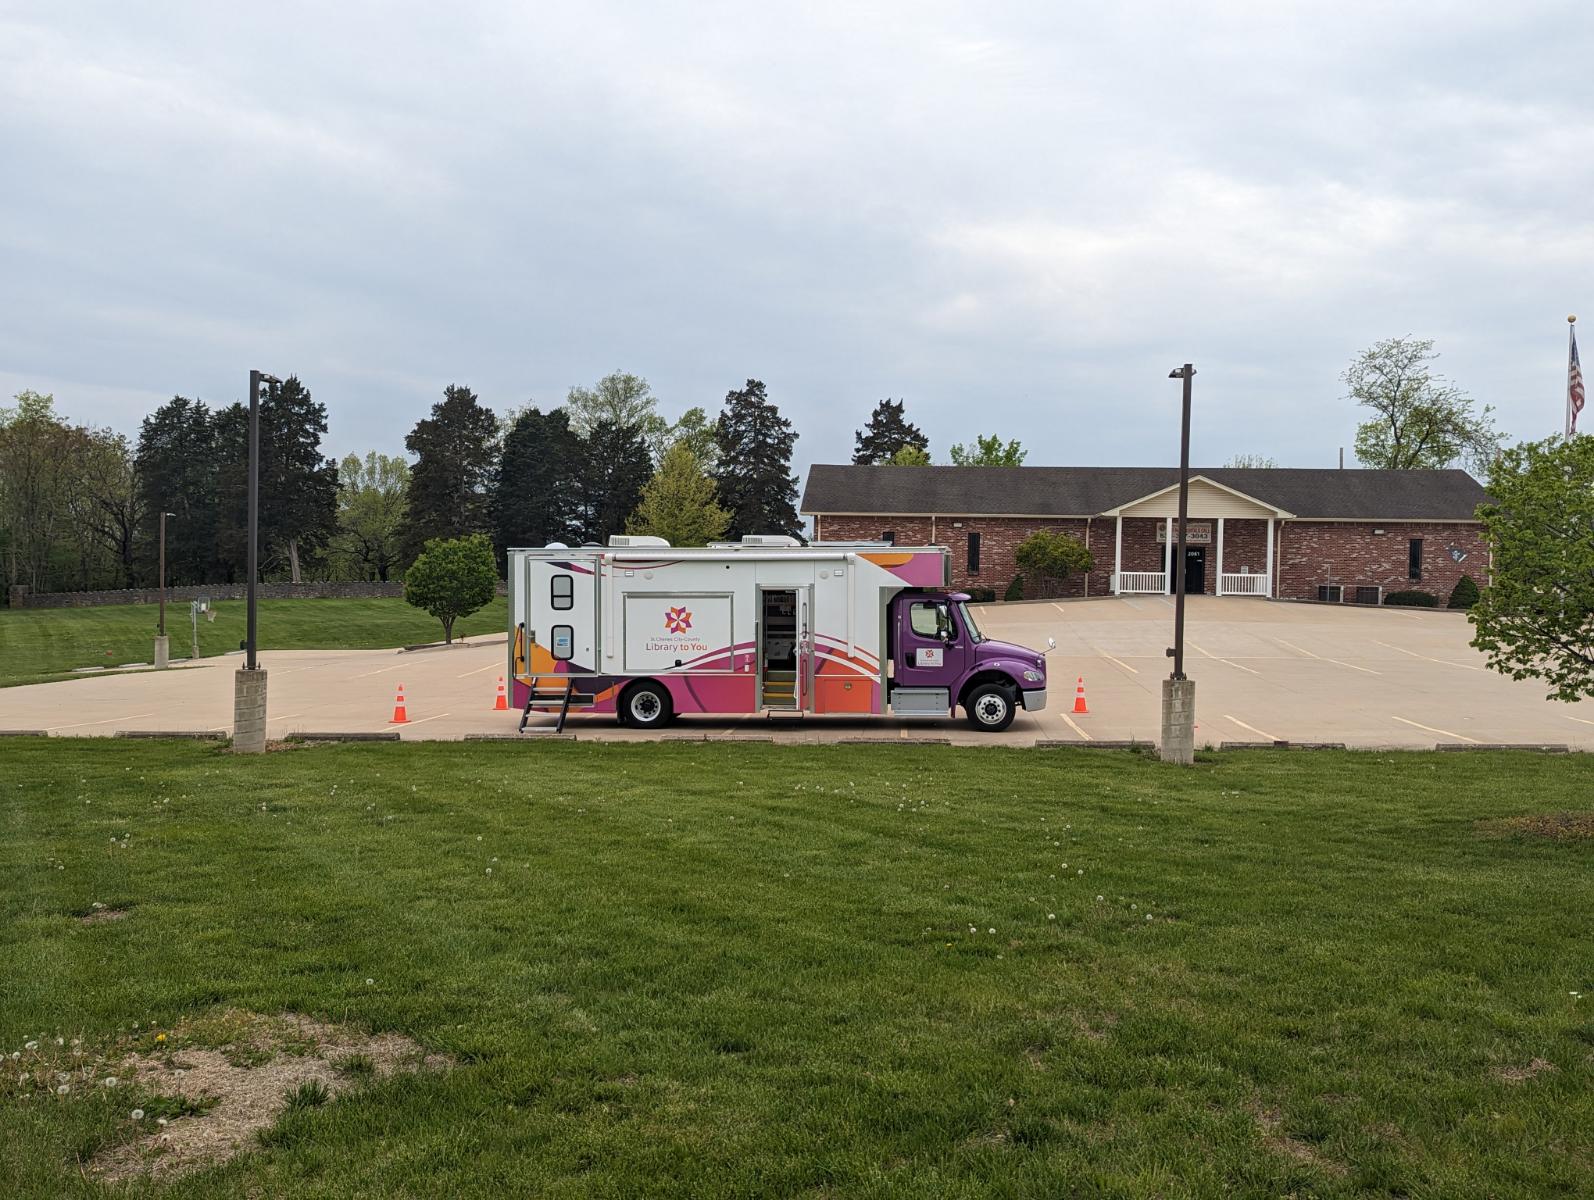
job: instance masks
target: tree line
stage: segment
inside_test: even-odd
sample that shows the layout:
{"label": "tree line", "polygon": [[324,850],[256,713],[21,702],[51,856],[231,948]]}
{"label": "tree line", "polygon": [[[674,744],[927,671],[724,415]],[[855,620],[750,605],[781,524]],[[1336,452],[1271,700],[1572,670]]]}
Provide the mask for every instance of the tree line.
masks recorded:
{"label": "tree line", "polygon": [[[399,579],[429,541],[484,533],[501,557],[509,545],[600,542],[622,532],[655,534],[683,546],[754,532],[800,532],[791,456],[798,435],[755,378],[728,392],[716,418],[698,406],[667,422],[645,378],[617,371],[590,387],[572,387],[563,406],[528,406],[502,419],[465,385],[451,385],[404,439],[412,460],[373,452],[335,462],[322,452],[328,413],[297,377],[269,386],[261,396],[260,534],[262,578]],[[72,424],[56,411],[53,397],[28,391],[0,410],[0,559],[7,583],[38,591],[144,587],[157,581],[160,517],[165,514],[166,581],[171,584],[234,583],[246,575],[248,410],[239,403],[214,408],[197,399],[177,395],[144,418],[135,440],[109,429]]]}

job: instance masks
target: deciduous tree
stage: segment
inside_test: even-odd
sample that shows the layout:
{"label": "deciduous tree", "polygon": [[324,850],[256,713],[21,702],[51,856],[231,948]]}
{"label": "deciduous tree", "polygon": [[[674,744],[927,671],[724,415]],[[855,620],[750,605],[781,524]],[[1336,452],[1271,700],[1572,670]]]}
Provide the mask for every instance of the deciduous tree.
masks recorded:
{"label": "deciduous tree", "polygon": [[1489,405],[1475,411],[1474,401],[1463,390],[1432,370],[1431,364],[1437,359],[1433,340],[1407,337],[1382,340],[1358,356],[1342,375],[1350,398],[1376,415],[1358,427],[1354,452],[1365,466],[1384,469],[1444,468],[1463,462],[1479,476],[1486,474],[1500,447],[1500,435],[1494,428]]}
{"label": "deciduous tree", "polygon": [[721,502],[731,514],[728,536],[734,539],[757,533],[798,534],[802,526],[796,511],[797,486],[790,465],[797,434],[768,397],[763,382],[750,378],[742,389],[729,392],[715,426],[719,460],[714,476]]}
{"label": "deciduous tree", "polygon": [[1271,469],[1279,467],[1277,461],[1271,457],[1257,453],[1236,453],[1223,465],[1227,468],[1254,469]]}
{"label": "deciduous tree", "polygon": [[442,623],[446,643],[451,643],[454,621],[485,607],[494,597],[498,575],[491,540],[484,534],[478,533],[459,538],[430,540],[406,573],[404,594],[407,602],[429,613]]}
{"label": "deciduous tree", "polygon": [[579,437],[588,438],[599,423],[606,422],[616,427],[636,426],[651,449],[661,456],[670,427],[657,410],[658,402],[645,378],[627,372],[615,371],[599,380],[592,388],[577,386],[570,388],[565,403],[571,428]]}
{"label": "deciduous tree", "polygon": [[339,467],[338,529],[331,542],[332,557],[344,577],[366,580],[388,581],[401,565],[401,536],[410,470],[405,459],[370,451],[363,460],[353,453],[345,457]]}
{"label": "deciduous tree", "polygon": [[954,465],[963,466],[1021,466],[1027,454],[1016,439],[1004,443],[998,435],[978,435],[971,445],[956,444],[951,447],[950,456]]}
{"label": "deciduous tree", "polygon": [[1584,436],[1525,444],[1503,452],[1489,478],[1490,501],[1479,508],[1491,550],[1491,579],[1470,611],[1475,645],[1485,653],[1490,668],[1517,679],[1536,678],[1549,685],[1549,697],[1569,702],[1594,697],[1594,437]]}
{"label": "deciduous tree", "polygon": [[903,445],[889,459],[888,465],[905,466],[930,466],[930,456],[926,450],[914,445]]}
{"label": "deciduous tree", "polygon": [[704,473],[700,463],[687,444],[678,441],[667,453],[658,471],[643,490],[641,501],[627,524],[627,532],[662,537],[673,546],[702,546],[723,537],[729,521],[729,513],[717,504],[714,483]]}
{"label": "deciduous tree", "polygon": [[928,459],[928,438],[917,426],[906,420],[904,401],[883,399],[875,407],[865,428],[855,432],[855,451],[852,463],[859,465],[879,465],[894,462],[897,453],[907,447],[915,448]]}

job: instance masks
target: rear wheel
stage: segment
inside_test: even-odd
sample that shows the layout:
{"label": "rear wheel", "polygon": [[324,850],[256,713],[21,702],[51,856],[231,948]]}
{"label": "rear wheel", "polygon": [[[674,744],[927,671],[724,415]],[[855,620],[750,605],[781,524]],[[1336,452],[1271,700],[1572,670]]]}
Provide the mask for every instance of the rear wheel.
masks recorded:
{"label": "rear wheel", "polygon": [[998,732],[1007,728],[1013,721],[1016,711],[1016,702],[1011,690],[999,684],[989,683],[978,686],[969,693],[964,704],[968,720],[974,728],[986,732]]}
{"label": "rear wheel", "polygon": [[661,727],[672,718],[673,712],[668,691],[661,685],[652,681],[645,681],[633,685],[622,695],[618,711],[621,722],[631,727],[645,729]]}

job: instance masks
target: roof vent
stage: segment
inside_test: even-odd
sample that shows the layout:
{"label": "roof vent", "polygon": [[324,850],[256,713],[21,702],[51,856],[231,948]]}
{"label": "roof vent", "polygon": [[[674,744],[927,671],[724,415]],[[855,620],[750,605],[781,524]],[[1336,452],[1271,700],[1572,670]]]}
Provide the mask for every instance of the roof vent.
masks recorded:
{"label": "roof vent", "polygon": [[646,535],[611,535],[608,542],[609,548],[671,548],[668,540],[659,537]]}
{"label": "roof vent", "polygon": [[752,534],[743,536],[740,543],[745,546],[764,547],[780,547],[793,548],[798,547],[802,544],[797,538],[788,535],[772,534]]}

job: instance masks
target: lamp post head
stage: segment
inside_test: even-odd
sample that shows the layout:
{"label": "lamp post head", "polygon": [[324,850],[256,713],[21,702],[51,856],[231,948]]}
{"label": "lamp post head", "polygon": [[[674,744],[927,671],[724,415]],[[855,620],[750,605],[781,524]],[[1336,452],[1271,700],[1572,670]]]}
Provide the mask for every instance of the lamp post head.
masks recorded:
{"label": "lamp post head", "polygon": [[1193,376],[1196,372],[1194,367],[1189,364],[1171,370],[1168,377],[1172,379],[1181,379]]}

